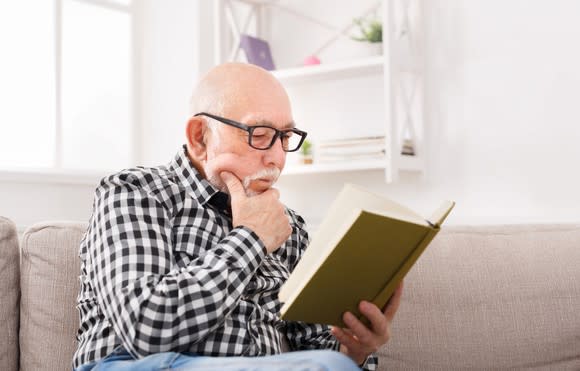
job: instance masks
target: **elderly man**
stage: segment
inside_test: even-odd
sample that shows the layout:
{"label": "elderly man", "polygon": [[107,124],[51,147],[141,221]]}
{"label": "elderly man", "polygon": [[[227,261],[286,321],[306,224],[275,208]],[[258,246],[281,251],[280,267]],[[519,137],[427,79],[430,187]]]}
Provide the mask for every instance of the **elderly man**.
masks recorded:
{"label": "elderly man", "polygon": [[[167,166],[128,169],[104,179],[96,190],[93,213],[88,230],[80,246],[81,270],[81,289],[77,300],[81,319],[74,369],[159,370],[166,368],[228,370],[356,370],[360,366],[370,370],[376,368],[376,358],[371,354],[388,340],[390,323],[400,302],[400,288],[383,311],[365,300],[359,306],[371,325],[367,327],[350,313],[344,315],[346,329],[280,320],[277,293],[309,243],[303,219],[280,202],[278,191],[272,187],[285,165],[286,153],[299,148],[307,134],[295,127],[287,94],[281,85],[270,73],[256,66],[232,63],[216,67],[202,78],[192,97],[192,115],[186,126],[187,144]],[[291,352],[283,352],[283,344],[289,345]]]}

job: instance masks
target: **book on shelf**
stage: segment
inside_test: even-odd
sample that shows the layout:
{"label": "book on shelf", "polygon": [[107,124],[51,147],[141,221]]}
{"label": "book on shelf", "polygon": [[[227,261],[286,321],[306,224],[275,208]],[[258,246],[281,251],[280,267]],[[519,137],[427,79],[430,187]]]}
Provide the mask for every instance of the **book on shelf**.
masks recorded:
{"label": "book on shelf", "polygon": [[385,136],[367,136],[365,137],[357,137],[338,139],[322,141],[318,144],[318,148],[335,148],[346,147],[361,146],[376,145],[384,147],[385,145]]}
{"label": "book on shelf", "polygon": [[379,151],[369,152],[351,153],[347,153],[343,154],[339,153],[319,153],[316,157],[316,163],[328,163],[350,161],[366,160],[379,159],[384,159],[386,155],[384,150]]}
{"label": "book on shelf", "polygon": [[344,327],[342,316],[344,312],[349,311],[366,322],[357,309],[361,300],[367,300],[383,308],[398,285],[439,231],[443,222],[454,206],[454,201],[444,201],[428,220],[420,216],[411,210],[395,202],[352,185],[346,184],[331,206],[305,253],[280,291],[279,298],[282,303],[281,318],[290,320],[333,325]]}
{"label": "book on shelf", "polygon": [[244,50],[248,63],[254,64],[259,66],[265,69],[270,71],[275,70],[275,66],[272,57],[269,45],[267,41],[262,39],[258,38],[245,34],[241,34],[239,48]]}
{"label": "book on shelf", "polygon": [[401,153],[403,155],[414,156],[415,154],[415,147],[413,141],[410,139],[405,139],[403,142]]}
{"label": "book on shelf", "polygon": [[324,163],[342,161],[351,161],[362,160],[379,159],[384,158],[386,153],[385,148],[385,136],[375,136],[373,137],[362,137],[342,139],[324,141],[319,143],[316,149],[315,157],[317,162]]}
{"label": "book on shelf", "polygon": [[318,148],[317,153],[332,156],[342,156],[352,154],[376,154],[385,153],[385,148],[381,145],[379,146],[352,146],[340,148],[333,147],[331,148]]}

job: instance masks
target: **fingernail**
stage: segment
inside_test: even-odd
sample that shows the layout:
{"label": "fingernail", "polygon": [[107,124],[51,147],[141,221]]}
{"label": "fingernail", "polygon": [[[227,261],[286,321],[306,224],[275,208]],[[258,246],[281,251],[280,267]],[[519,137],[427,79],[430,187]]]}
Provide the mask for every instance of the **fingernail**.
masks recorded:
{"label": "fingernail", "polygon": [[346,312],[344,316],[344,320],[346,321],[350,321],[354,319],[355,318],[353,314],[349,312]]}

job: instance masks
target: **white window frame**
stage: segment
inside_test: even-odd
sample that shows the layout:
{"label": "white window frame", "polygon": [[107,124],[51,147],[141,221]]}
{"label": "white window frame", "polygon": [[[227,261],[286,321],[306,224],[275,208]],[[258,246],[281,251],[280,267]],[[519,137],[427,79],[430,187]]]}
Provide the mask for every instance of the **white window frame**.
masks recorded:
{"label": "white window frame", "polygon": [[[138,97],[137,80],[136,52],[137,54],[136,39],[137,32],[136,27],[136,4],[138,0],[131,1],[129,5],[120,4],[106,0],[71,0],[78,2],[85,3],[117,11],[128,13],[131,19],[131,33],[130,38],[132,51],[130,55],[131,74],[130,79],[131,90],[130,91],[132,106],[130,110],[131,114],[130,133],[130,140],[128,144],[130,148],[130,162],[135,163],[138,157],[138,149],[136,137],[137,130],[136,125],[138,108],[137,101]],[[62,16],[63,0],[54,0],[54,8],[55,23],[54,21],[55,78],[55,130],[54,134],[55,144],[55,151],[53,155],[54,169],[63,169],[63,156],[62,152],[63,148],[62,113],[62,42],[63,38],[62,31],[63,21]]]}
{"label": "white window frame", "polygon": [[[92,169],[79,169],[75,170],[63,168],[62,91],[62,36],[63,19],[62,14],[63,0],[53,0],[54,12],[54,42],[55,94],[54,102],[55,108],[55,117],[53,166],[49,167],[23,168],[16,168],[0,169],[0,182],[65,184],[94,185],[106,172]],[[136,163],[140,157],[140,143],[138,135],[139,131],[137,126],[139,121],[139,75],[141,70],[138,61],[139,42],[141,42],[138,31],[139,24],[138,13],[139,0],[132,0],[129,5],[120,4],[110,0],[72,0],[118,11],[129,13],[131,20],[131,30],[130,39],[131,45],[130,62],[131,68],[130,85],[131,105],[130,109],[131,119],[129,131],[130,135],[129,146],[131,163]]]}

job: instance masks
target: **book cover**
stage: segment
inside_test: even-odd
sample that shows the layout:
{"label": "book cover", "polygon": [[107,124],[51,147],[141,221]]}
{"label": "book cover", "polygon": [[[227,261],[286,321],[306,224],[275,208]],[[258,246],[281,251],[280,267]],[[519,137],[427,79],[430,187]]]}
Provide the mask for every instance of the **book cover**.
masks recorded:
{"label": "book cover", "polygon": [[280,291],[279,298],[282,303],[281,317],[286,320],[320,323],[344,327],[341,316],[348,310],[363,320],[357,308],[361,300],[371,301],[380,308],[384,306],[398,285],[440,229],[441,224],[454,206],[453,202],[446,200],[428,221],[409,209],[390,200],[350,185],[346,185],[332,205],[302,258]]}

